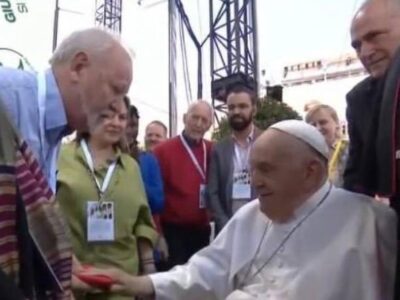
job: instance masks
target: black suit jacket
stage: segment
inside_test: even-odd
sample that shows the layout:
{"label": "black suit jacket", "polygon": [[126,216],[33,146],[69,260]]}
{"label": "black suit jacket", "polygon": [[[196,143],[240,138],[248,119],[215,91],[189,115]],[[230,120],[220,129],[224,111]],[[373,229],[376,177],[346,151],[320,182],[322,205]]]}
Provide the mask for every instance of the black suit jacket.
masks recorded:
{"label": "black suit jacket", "polygon": [[368,194],[375,194],[375,188],[373,182],[376,177],[372,174],[365,175],[366,163],[372,171],[376,168],[375,159],[368,158],[369,154],[367,150],[367,145],[375,142],[371,137],[374,126],[377,126],[376,121],[376,108],[381,96],[380,83],[369,77],[359,83],[348,93],[346,98],[347,102],[347,108],[346,115],[348,123],[348,130],[350,142],[349,147],[349,154],[344,174],[344,188],[352,191],[361,192]]}
{"label": "black suit jacket", "polygon": [[400,50],[394,58],[386,75],[380,80],[373,79],[369,77],[354,87],[347,95],[347,112],[348,128],[350,141],[349,156],[344,175],[344,188],[354,191],[372,195],[377,194],[390,197],[399,196],[399,189],[396,185],[396,165],[395,154],[398,142],[398,119],[400,80]]}

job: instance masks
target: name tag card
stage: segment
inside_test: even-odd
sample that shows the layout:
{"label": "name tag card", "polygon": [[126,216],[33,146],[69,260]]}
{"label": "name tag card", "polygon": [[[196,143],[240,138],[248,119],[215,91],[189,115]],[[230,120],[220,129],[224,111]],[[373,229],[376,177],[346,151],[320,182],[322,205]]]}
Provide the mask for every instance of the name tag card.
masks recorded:
{"label": "name tag card", "polygon": [[203,209],[204,208],[206,207],[206,186],[205,184],[201,184],[200,186],[199,195],[199,208]]}
{"label": "name tag card", "polygon": [[250,184],[245,184],[235,183],[237,184],[233,184],[232,198],[235,199],[250,199],[251,197],[251,188]]}
{"label": "name tag card", "polygon": [[250,199],[251,197],[251,193],[250,176],[248,171],[247,170],[243,170],[239,172],[235,172],[233,177],[232,196],[233,200],[238,199],[242,200],[245,199]]}
{"label": "name tag card", "polygon": [[87,201],[87,236],[88,242],[96,242],[113,241],[115,240],[114,221],[114,202],[109,202]]}

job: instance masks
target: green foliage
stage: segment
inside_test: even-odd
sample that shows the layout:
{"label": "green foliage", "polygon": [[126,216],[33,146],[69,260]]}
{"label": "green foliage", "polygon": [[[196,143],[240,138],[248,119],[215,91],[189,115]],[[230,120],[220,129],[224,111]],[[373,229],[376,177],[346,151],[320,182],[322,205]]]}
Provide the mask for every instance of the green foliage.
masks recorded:
{"label": "green foliage", "polygon": [[[267,129],[271,125],[275,123],[283,120],[292,119],[301,119],[300,115],[294,110],[286,104],[269,98],[262,98],[258,103],[257,113],[255,117],[255,125],[261,129]],[[228,121],[226,117],[222,117],[220,121],[219,127],[213,132],[212,137],[213,141],[218,141],[222,139],[230,134],[230,129]]]}

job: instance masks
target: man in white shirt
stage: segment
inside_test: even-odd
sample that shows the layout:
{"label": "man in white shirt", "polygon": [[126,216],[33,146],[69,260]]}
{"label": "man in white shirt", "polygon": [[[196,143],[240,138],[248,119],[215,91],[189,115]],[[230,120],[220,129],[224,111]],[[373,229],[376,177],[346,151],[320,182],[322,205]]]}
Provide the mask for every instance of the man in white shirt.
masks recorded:
{"label": "man in white shirt", "polygon": [[329,157],[329,150],[321,134],[313,127],[301,121],[289,120],[273,125],[255,141],[250,154],[251,180],[259,196],[258,201],[252,201],[240,209],[227,224],[211,245],[195,254],[186,265],[177,267],[168,272],[140,277],[132,277],[115,270],[104,271],[117,282],[111,289],[135,296],[153,296],[160,300],[173,299],[208,299],[249,300],[253,299],[298,300],[384,300],[392,298],[396,257],[396,216],[390,208],[364,195],[352,193],[335,187],[327,180],[327,165]]}

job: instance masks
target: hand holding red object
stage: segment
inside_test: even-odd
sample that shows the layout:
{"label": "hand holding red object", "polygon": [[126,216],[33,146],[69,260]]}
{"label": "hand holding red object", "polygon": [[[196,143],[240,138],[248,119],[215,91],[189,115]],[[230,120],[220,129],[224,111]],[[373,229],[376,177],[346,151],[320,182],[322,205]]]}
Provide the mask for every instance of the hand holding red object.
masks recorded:
{"label": "hand holding red object", "polygon": [[114,282],[114,280],[110,277],[106,275],[101,274],[97,274],[97,271],[95,274],[91,274],[91,271],[90,273],[92,267],[87,265],[83,265],[83,271],[75,275],[82,281],[92,286],[102,289],[110,289]]}

